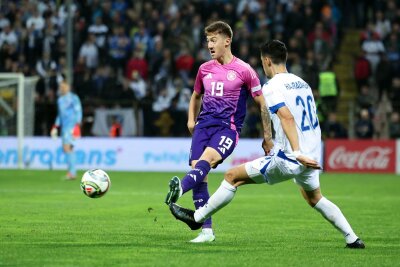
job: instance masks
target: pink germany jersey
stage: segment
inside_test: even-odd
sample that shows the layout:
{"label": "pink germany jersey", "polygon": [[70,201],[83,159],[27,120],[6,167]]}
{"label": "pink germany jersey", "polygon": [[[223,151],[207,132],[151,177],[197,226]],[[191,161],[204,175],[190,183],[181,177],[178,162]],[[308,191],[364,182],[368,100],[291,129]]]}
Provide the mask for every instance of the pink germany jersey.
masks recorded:
{"label": "pink germany jersey", "polygon": [[215,60],[211,60],[202,64],[198,71],[194,87],[195,92],[203,95],[201,111],[197,119],[197,123],[196,127],[222,126],[236,130],[240,133],[246,113],[246,100],[250,94],[253,98],[262,94],[260,82],[256,72],[252,69],[250,65],[235,57],[230,63],[222,65]]}

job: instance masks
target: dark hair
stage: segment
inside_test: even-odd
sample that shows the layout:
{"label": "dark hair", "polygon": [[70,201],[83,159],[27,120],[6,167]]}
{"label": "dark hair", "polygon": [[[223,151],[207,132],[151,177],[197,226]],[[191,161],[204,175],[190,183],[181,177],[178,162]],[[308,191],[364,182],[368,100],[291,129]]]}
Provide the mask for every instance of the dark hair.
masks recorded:
{"label": "dark hair", "polygon": [[226,22],[220,21],[215,21],[207,26],[205,29],[205,33],[206,35],[212,33],[222,34],[232,39],[233,35],[233,32],[230,26]]}
{"label": "dark hair", "polygon": [[262,56],[268,56],[271,60],[273,64],[279,64],[286,63],[287,57],[287,49],[284,43],[278,40],[272,40],[267,42],[260,46],[260,51]]}
{"label": "dark hair", "polygon": [[57,83],[60,84],[63,82],[67,82],[67,78],[65,74],[64,73],[60,73],[58,74],[57,75]]}

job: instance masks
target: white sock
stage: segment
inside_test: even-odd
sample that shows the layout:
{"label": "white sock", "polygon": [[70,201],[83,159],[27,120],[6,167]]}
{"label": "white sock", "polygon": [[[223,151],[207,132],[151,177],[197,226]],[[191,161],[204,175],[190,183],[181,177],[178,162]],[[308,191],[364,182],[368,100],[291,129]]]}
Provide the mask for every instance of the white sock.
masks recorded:
{"label": "white sock", "polygon": [[319,201],[314,207],[317,211],[321,213],[323,217],[327,220],[343,234],[346,240],[346,243],[351,243],[355,242],[358,237],[356,235],[347,221],[340,209],[333,203],[324,197],[322,197]]}
{"label": "white sock", "polygon": [[200,208],[195,211],[194,216],[196,222],[203,222],[210,217],[219,210],[228,204],[232,200],[234,196],[237,188],[230,184],[225,180],[223,180],[220,186],[214,194],[210,197],[208,201],[204,206]]}

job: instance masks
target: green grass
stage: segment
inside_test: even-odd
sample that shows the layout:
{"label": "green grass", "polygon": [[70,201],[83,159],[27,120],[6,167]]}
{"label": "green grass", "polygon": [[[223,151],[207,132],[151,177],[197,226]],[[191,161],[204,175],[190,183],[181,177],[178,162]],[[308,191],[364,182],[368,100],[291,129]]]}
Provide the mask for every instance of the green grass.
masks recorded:
{"label": "green grass", "polygon": [[[213,217],[217,241],[207,244],[192,244],[187,242],[198,234],[173,218],[168,209],[163,203],[171,173],[142,173],[110,172],[112,186],[107,195],[99,199],[91,199],[83,195],[79,187],[79,181],[61,181],[62,172],[52,171],[0,171],[0,266],[201,266],[396,266],[400,266],[400,177],[392,175],[368,175],[364,174],[332,175],[325,174],[320,178],[324,195],[337,204],[342,210],[358,235],[365,239],[367,250],[346,250],[342,235],[304,202],[295,183],[287,182],[273,186],[261,185],[251,185],[239,189],[233,202]],[[210,175],[210,191],[214,192],[223,177],[219,173]],[[183,206],[192,207],[189,193],[179,201]]]}

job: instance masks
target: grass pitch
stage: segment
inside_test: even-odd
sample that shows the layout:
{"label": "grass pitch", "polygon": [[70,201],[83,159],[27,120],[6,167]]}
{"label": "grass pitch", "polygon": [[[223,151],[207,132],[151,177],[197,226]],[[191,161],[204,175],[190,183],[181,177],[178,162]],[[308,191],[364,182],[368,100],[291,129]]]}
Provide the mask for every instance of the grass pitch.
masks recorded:
{"label": "grass pitch", "polygon": [[[344,250],[344,238],[303,200],[296,185],[290,181],[273,186],[261,185],[249,185],[239,189],[233,202],[214,216],[216,241],[208,244],[192,244],[187,242],[198,234],[173,218],[164,202],[171,173],[143,173],[109,172],[112,182],[111,190],[101,199],[91,199],[83,195],[79,187],[79,181],[65,181],[61,179],[63,172],[53,171],[4,171],[0,172],[0,265],[13,266],[220,266],[400,266],[400,260],[400,176],[355,174],[347,175],[323,174],[321,178],[322,193],[340,207],[358,235],[365,241],[367,248],[363,250]],[[222,174],[215,173],[210,175],[210,191],[214,192],[222,178]],[[191,197],[188,193],[178,202],[184,206],[192,208]]]}

